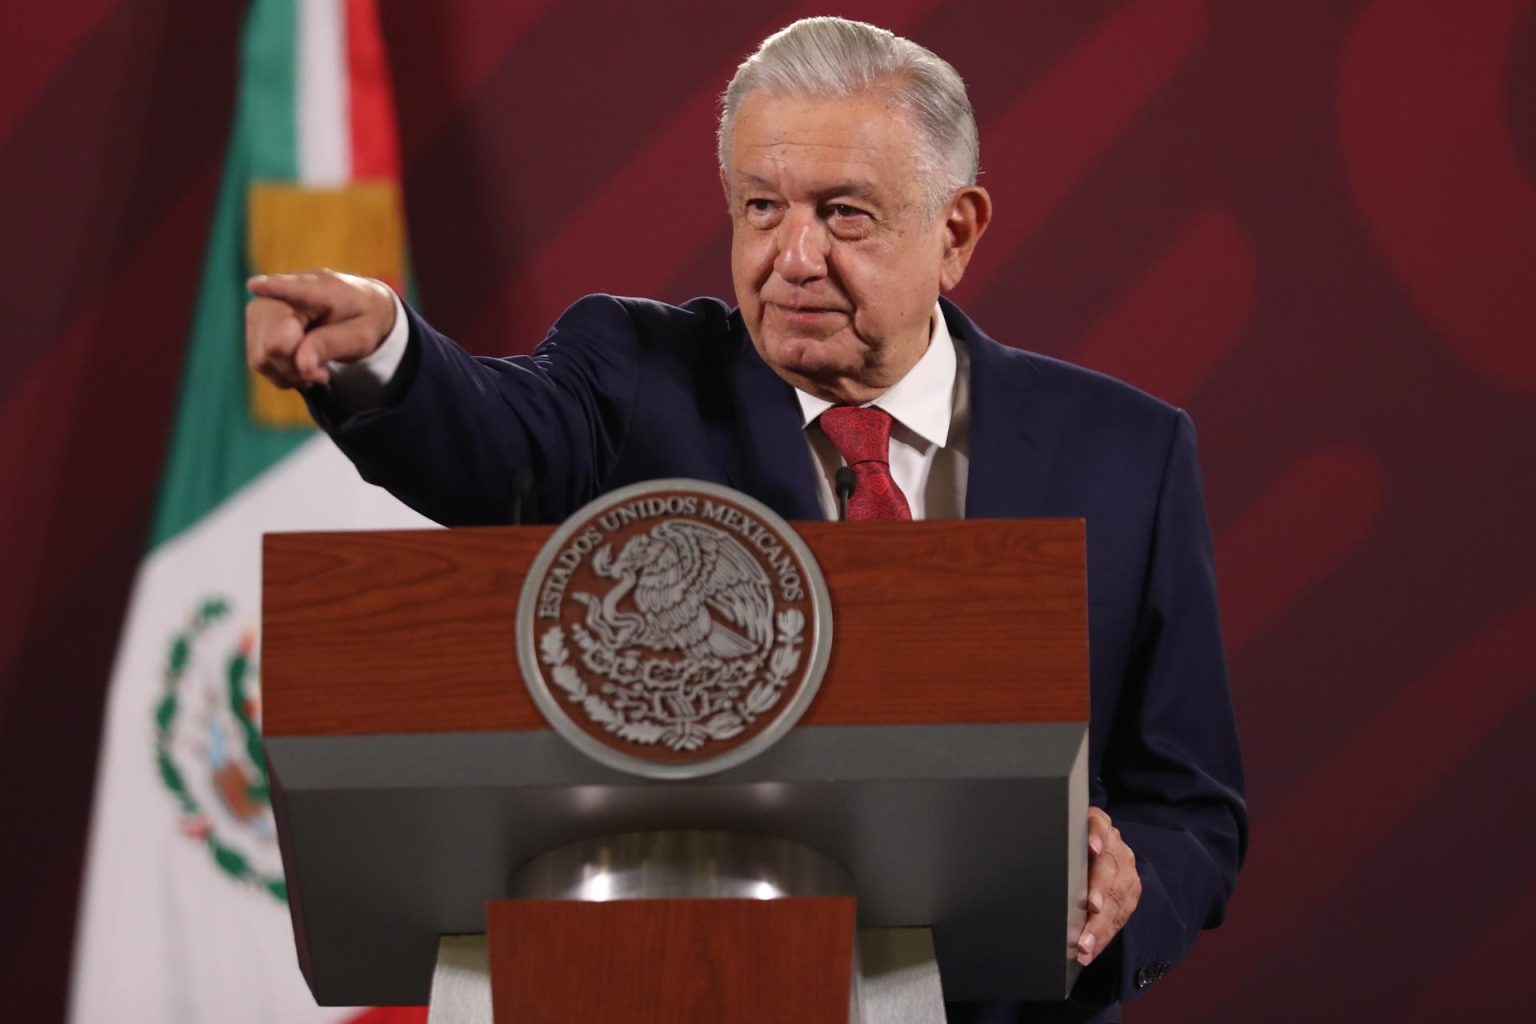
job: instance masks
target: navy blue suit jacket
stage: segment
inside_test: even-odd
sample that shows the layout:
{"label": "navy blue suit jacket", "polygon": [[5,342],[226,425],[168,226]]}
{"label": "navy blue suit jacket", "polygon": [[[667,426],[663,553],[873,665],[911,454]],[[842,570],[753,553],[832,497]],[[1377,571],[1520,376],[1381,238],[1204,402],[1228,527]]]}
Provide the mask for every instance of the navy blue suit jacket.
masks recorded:
{"label": "navy blue suit jacket", "polygon": [[[1180,959],[1201,929],[1219,923],[1247,842],[1241,766],[1218,622],[1212,553],[1191,422],[1183,412],[1103,375],[998,344],[947,301],[941,304],[950,332],[969,354],[972,419],[966,517],[1083,517],[1087,523],[1091,650],[1090,797],[1108,812],[1135,853],[1144,889],[1139,906],[1121,935],[1082,976],[1073,996],[1102,1006],[1131,997]],[[690,477],[723,484],[753,495],[790,520],[823,518],[795,392],[759,358],[738,315],[716,300],[698,299],[677,307],[641,300],[589,295],[567,310],[532,356],[503,359],[472,358],[409,311],[411,337],[400,390],[388,406],[337,420],[320,396],[310,397],[315,416],[368,479],[438,522],[455,525],[508,523],[521,476],[536,482],[537,517],[556,522],[604,490],[655,477]]]}

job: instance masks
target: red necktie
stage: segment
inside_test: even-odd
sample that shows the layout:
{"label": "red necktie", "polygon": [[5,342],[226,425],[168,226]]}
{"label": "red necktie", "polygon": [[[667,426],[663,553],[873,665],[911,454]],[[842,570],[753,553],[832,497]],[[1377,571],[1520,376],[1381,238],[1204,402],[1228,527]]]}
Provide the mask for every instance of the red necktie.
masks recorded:
{"label": "red necktie", "polygon": [[891,475],[888,459],[889,441],[893,420],[886,411],[874,407],[834,406],[821,414],[818,423],[856,475],[856,487],[848,502],[847,515],[848,520],[911,520],[912,516],[906,499]]}

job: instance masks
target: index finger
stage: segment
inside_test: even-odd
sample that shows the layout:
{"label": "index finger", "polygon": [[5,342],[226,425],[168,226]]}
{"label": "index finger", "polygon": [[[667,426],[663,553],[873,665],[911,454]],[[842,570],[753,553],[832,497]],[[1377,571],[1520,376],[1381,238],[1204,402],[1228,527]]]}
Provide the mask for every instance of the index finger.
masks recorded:
{"label": "index finger", "polygon": [[246,283],[247,289],[255,296],[275,299],[286,303],[318,311],[328,310],[335,298],[335,282],[316,274],[273,274],[252,276]]}
{"label": "index finger", "polygon": [[1087,841],[1091,852],[1096,855],[1102,852],[1111,833],[1112,825],[1111,820],[1107,813],[1100,808],[1089,807],[1087,817]]}

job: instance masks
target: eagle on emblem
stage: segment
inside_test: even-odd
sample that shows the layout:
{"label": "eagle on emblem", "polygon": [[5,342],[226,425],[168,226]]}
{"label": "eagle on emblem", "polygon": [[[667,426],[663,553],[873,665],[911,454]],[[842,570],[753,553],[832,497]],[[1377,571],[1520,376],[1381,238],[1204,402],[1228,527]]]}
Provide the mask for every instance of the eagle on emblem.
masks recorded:
{"label": "eagle on emblem", "polygon": [[[761,565],[733,536],[718,528],[686,520],[668,520],[627,541],[615,557],[607,544],[594,553],[591,566],[597,575],[618,582],[601,598],[577,592],[571,596],[587,605],[586,626],[611,651],[638,646],[657,651],[679,650],[696,659],[733,659],[765,650],[773,641],[773,601],[770,580]],[[624,611],[619,604],[628,596],[635,611]]]}

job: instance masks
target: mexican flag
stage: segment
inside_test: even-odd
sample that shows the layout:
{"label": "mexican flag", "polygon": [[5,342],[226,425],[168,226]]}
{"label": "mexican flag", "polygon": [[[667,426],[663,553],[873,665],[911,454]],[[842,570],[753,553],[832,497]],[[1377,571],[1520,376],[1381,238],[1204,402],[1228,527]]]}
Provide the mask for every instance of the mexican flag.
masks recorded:
{"label": "mexican flag", "polygon": [[75,955],[71,1019],[78,1024],[179,1024],[368,1020],[372,1024],[422,1020],[422,1010],[362,1011],[316,1007],[298,968],[260,743],[259,558],[263,531],[419,527],[423,519],[367,483],[310,423],[296,394],[275,389],[246,369],[242,342],[247,276],[325,266],[404,284],[405,252],[398,152],[387,69],[373,0],[252,0],[243,43],[237,109],[148,553],[139,571],[111,679]]}

